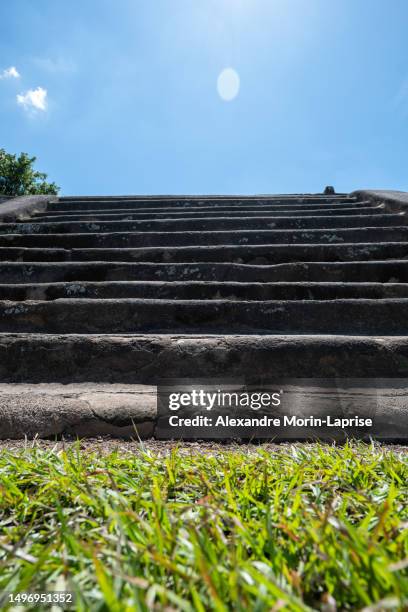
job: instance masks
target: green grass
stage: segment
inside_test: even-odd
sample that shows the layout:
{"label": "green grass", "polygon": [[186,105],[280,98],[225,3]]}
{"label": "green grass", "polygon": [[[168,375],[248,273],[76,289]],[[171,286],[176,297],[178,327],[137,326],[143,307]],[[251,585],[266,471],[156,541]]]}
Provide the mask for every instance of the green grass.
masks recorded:
{"label": "green grass", "polygon": [[378,447],[353,444],[341,448],[319,445],[283,447],[277,451],[193,453],[175,451],[163,457],[146,450],[136,454],[114,452],[107,454],[80,451],[77,445],[65,451],[30,448],[13,453],[0,452],[0,590],[15,591],[74,590],[77,595],[75,610],[211,610],[222,611],[311,610],[408,609],[408,454],[389,451]]}

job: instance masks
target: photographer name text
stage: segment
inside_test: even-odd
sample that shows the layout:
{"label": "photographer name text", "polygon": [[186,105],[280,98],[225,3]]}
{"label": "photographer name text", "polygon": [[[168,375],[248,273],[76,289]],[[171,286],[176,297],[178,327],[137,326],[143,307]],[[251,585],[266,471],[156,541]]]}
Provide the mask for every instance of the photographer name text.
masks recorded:
{"label": "photographer name text", "polygon": [[357,416],[347,417],[334,417],[329,415],[325,417],[286,415],[279,417],[262,416],[256,417],[232,417],[228,415],[221,415],[215,418],[202,415],[198,415],[191,417],[183,417],[176,415],[171,415],[168,420],[170,427],[227,427],[231,428],[248,427],[296,427],[300,428],[307,427],[333,427],[338,428],[363,427],[365,428],[374,426],[372,418],[365,418]]}

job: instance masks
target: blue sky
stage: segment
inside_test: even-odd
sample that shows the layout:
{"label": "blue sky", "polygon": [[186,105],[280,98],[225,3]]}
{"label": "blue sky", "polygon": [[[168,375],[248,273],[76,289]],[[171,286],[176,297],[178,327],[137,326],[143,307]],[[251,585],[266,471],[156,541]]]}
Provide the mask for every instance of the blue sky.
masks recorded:
{"label": "blue sky", "polygon": [[[341,192],[366,187],[408,190],[408,2],[404,0],[68,0],[4,0],[0,5],[0,146],[11,152],[25,151],[38,157],[37,167],[60,185],[64,194],[189,193],[257,193],[316,192],[331,183]],[[241,79],[238,95],[231,101],[222,100],[217,90],[217,79],[225,68],[233,68]]]}

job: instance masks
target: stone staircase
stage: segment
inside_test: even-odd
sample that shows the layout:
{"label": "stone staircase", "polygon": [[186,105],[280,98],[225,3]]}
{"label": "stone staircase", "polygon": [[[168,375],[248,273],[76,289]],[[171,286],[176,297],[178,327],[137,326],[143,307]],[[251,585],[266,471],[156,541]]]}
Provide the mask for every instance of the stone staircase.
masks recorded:
{"label": "stone staircase", "polygon": [[[370,191],[347,195],[290,195],[239,197],[61,197],[2,220],[0,234],[0,426],[6,418],[7,408],[18,394],[20,410],[28,417],[17,426],[14,416],[9,418],[9,433],[29,426],[40,400],[54,384],[50,407],[55,400],[55,384],[64,385],[58,397],[87,404],[99,393],[115,407],[105,416],[88,416],[120,430],[129,423],[117,403],[121,393],[126,400],[139,385],[145,385],[150,395],[159,378],[245,377],[248,383],[261,383],[277,377],[331,378],[336,377],[405,377],[408,372],[408,228],[403,199]],[[82,430],[85,421],[72,423],[70,403],[62,418],[50,412],[55,427],[48,434]]]}

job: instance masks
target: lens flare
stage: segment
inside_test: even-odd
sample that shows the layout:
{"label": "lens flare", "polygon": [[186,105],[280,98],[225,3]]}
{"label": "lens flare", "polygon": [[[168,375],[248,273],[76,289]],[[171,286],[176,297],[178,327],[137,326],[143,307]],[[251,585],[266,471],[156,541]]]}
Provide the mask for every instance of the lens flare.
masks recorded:
{"label": "lens flare", "polygon": [[231,101],[236,98],[239,92],[240,86],[240,79],[238,73],[234,69],[230,68],[226,68],[219,74],[217,82],[217,89],[218,93],[222,100],[227,101]]}

